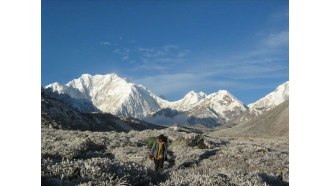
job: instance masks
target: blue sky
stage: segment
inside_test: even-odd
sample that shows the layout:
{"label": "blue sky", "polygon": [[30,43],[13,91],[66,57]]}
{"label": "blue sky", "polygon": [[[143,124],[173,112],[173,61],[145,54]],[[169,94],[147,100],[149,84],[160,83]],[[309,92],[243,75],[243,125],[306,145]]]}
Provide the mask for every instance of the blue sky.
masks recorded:
{"label": "blue sky", "polygon": [[66,83],[84,73],[95,74],[102,74],[115,73],[137,84],[142,84],[155,93],[171,101],[181,99],[189,90],[202,91],[208,94],[222,89],[226,89],[243,102],[249,104],[264,96],[289,79],[289,44],[288,1],[276,0],[226,0],[220,1],[212,0],[196,1],[192,0],[170,1],[161,0],[157,1],[142,1],[78,0],[42,0],[42,86],[55,82]]}

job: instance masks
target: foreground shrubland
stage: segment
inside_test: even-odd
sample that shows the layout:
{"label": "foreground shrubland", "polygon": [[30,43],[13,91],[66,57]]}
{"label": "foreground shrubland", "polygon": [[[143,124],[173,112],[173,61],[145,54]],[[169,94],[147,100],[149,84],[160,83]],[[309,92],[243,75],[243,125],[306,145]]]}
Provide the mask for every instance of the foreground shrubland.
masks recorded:
{"label": "foreground shrubland", "polygon": [[[204,135],[191,132],[180,132],[171,128],[160,130],[132,131],[128,133],[106,132],[73,131],[49,129],[42,129],[42,165],[41,169],[42,185],[164,185],[282,185],[288,185],[289,180],[288,139],[284,138],[213,138]],[[147,138],[157,136],[162,133],[169,137],[169,161],[165,163],[165,170],[160,173],[153,171],[153,162],[148,159]]]}

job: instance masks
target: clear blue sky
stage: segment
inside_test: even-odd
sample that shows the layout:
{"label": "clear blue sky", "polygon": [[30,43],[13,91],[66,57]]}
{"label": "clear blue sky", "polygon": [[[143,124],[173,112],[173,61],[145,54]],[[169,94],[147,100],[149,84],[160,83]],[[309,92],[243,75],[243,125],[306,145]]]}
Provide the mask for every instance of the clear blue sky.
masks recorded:
{"label": "clear blue sky", "polygon": [[66,83],[84,73],[95,74],[102,74],[115,73],[135,83],[144,85],[153,92],[170,100],[176,100],[182,98],[189,90],[202,91],[208,94],[222,89],[226,89],[246,104],[253,102],[275,89],[280,84],[289,80],[289,62],[288,39],[289,33],[288,14],[288,0],[283,0],[195,0],[160,1],[126,0],[115,1],[105,0],[42,0],[42,86],[55,82]]}

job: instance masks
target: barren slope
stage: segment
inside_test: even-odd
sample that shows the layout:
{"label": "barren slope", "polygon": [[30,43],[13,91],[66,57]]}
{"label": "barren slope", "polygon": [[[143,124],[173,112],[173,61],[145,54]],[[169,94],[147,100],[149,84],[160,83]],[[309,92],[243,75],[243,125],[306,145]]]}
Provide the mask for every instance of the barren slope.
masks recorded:
{"label": "barren slope", "polygon": [[249,121],[242,123],[231,128],[228,128],[212,132],[208,135],[215,137],[220,136],[289,136],[289,101],[286,101],[281,104],[261,115]]}

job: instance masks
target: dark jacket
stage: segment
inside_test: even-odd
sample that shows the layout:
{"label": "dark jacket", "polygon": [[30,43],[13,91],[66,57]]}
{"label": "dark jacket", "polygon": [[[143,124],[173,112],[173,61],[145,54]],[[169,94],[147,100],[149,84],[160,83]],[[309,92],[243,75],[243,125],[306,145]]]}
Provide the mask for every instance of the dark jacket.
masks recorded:
{"label": "dark jacket", "polygon": [[[150,154],[154,156],[152,157],[155,159],[157,159],[158,148],[159,144],[159,140],[157,139],[153,144],[153,145],[150,151]],[[161,150],[162,156],[164,160],[167,158],[167,144],[168,143],[164,142],[163,149]]]}

